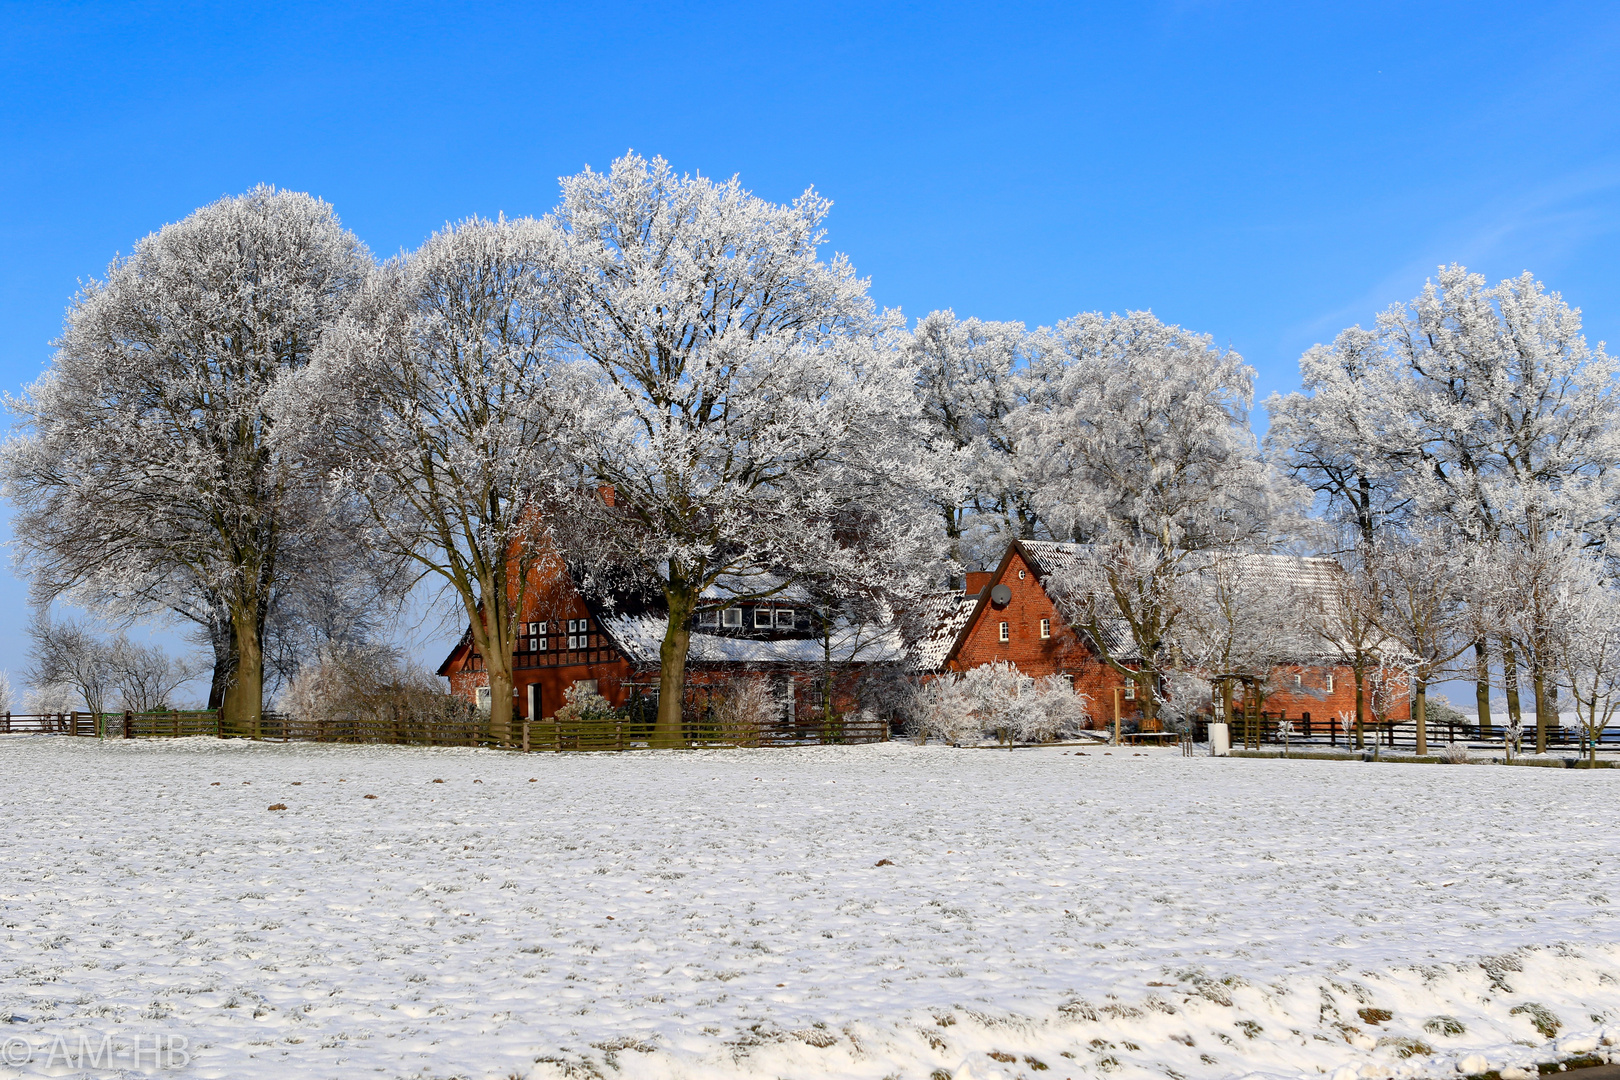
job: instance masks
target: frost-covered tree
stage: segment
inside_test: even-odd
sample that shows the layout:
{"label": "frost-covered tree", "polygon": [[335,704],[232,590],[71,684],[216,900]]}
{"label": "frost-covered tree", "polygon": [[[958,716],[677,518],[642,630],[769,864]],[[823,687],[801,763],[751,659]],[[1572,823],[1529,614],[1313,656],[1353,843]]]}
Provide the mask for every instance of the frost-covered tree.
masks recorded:
{"label": "frost-covered tree", "polygon": [[1037,384],[1044,335],[1028,333],[1022,323],[959,319],[949,310],[933,312],[918,322],[906,352],[915,370],[924,412],[932,430],[961,472],[962,486],[940,505],[953,560],[978,570],[991,567],[1010,538],[1039,539],[1046,535],[1019,471],[1009,416],[1028,401]]}
{"label": "frost-covered tree", "polygon": [[1563,627],[1556,640],[1557,668],[1564,686],[1570,691],[1577,720],[1585,735],[1589,760],[1595,767],[1597,746],[1620,706],[1620,592],[1604,576],[1602,566],[1589,558],[1574,568],[1563,584]]}
{"label": "frost-covered tree", "polygon": [[1370,543],[1383,523],[1399,520],[1412,503],[1415,493],[1408,481],[1418,438],[1402,402],[1411,389],[1407,368],[1384,347],[1378,333],[1355,326],[1340,333],[1331,347],[1316,344],[1300,358],[1303,390],[1285,395],[1274,394],[1264,402],[1271,418],[1265,442],[1268,455],[1314,493],[1320,510],[1332,519],[1352,523]]}
{"label": "frost-covered tree", "polygon": [[1411,679],[1417,754],[1427,754],[1428,686],[1452,673],[1455,662],[1470,645],[1468,599],[1473,566],[1467,549],[1450,530],[1430,529],[1399,532],[1390,529],[1373,541],[1369,571],[1376,579],[1378,604],[1373,621],[1387,638],[1387,661],[1403,667]]}
{"label": "frost-covered tree", "polygon": [[[53,622],[42,612],[32,620],[28,628],[30,665],[27,678],[35,688],[69,688],[83,700],[89,712],[99,715],[107,710],[108,700],[118,685],[119,673],[115,663],[113,647],[85,625],[71,621]],[[60,705],[60,692],[53,695],[53,703]]]}
{"label": "frost-covered tree", "polygon": [[[844,256],[818,257],[828,203],[810,191],[785,207],[753,197],[736,182],[677,176],[661,158],[649,162],[632,154],[617,160],[607,174],[588,171],[564,180],[561,206],[548,220],[556,236],[559,296],[558,335],[573,358],[578,382],[556,430],[581,461],[583,497],[568,511],[587,536],[593,575],[623,574],[661,593],[668,610],[654,745],[677,745],[692,614],[704,589],[717,586],[739,599],[773,595],[807,573],[826,585],[855,585],[919,562],[903,553],[935,544],[940,469],[931,466],[911,369],[901,359],[893,320],[877,312]],[[612,490],[612,499],[594,499],[597,488]]]}
{"label": "frost-covered tree", "polygon": [[159,645],[141,645],[120,634],[111,644],[109,658],[119,695],[118,708],[136,712],[150,712],[174,708],[174,692],[204,671],[191,657],[173,657]]}
{"label": "frost-covered tree", "polygon": [[[1162,323],[1147,311],[1120,316],[1080,315],[1055,327],[1054,370],[1043,398],[1020,409],[1012,419],[1022,470],[1041,516],[1059,533],[1091,545],[1074,580],[1055,581],[1069,621],[1089,635],[1110,667],[1138,684],[1138,696],[1148,717],[1155,714],[1158,682],[1186,602],[1185,579],[1205,562],[1193,554],[1266,542],[1281,504],[1276,486],[1246,423],[1254,373],[1235,352],[1218,350],[1210,338]],[[1139,666],[1112,646],[1118,626],[1126,627]]]}
{"label": "frost-covered tree", "polygon": [[546,537],[547,497],[559,477],[558,439],[564,423],[554,415],[548,328],[552,313],[550,231],[534,220],[470,220],[435,234],[416,252],[388,263],[375,274],[342,322],[330,331],[315,361],[277,402],[288,431],[298,434],[302,453],[324,462],[334,496],[360,511],[367,547],[385,558],[399,559],[442,587],[470,624],[473,646],[489,675],[491,733],[499,741],[509,741],[514,703],[513,658],[519,617],[538,566],[557,555]]}
{"label": "frost-covered tree", "polygon": [[[1258,713],[1280,665],[1315,655],[1305,628],[1305,610],[1319,599],[1310,595],[1323,576],[1320,562],[1239,549],[1218,549],[1204,553],[1195,572],[1183,579],[1183,612],[1173,639],[1179,661],[1172,666],[1210,680],[1220,696],[1222,718],[1232,718],[1234,686],[1242,686],[1252,699],[1245,706]],[[1200,701],[1209,701],[1208,686]]]}
{"label": "frost-covered tree", "polygon": [[289,553],[338,540],[325,526],[310,470],[275,448],[265,395],[304,365],[370,270],[370,256],[327,205],[306,195],[260,187],[240,197],[223,199],[145,238],[75,297],[50,369],[11,405],[23,422],[0,458],[5,494],[15,503],[16,557],[41,603],[61,597],[119,619],[173,612],[202,625],[215,649],[217,700],[229,719],[251,723],[262,709],[264,623],[288,577]]}

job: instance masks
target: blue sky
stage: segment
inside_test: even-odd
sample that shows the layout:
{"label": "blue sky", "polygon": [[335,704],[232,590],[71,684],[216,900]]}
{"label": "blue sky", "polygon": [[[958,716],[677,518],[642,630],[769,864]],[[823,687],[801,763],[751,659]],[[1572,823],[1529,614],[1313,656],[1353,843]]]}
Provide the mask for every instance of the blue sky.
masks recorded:
{"label": "blue sky", "polygon": [[[441,224],[470,215],[543,213],[556,202],[556,178],[634,150],[667,156],[678,170],[740,178],[759,195],[784,202],[811,185],[834,201],[829,246],[849,255],[879,301],[915,317],[935,308],[1043,325],[1083,310],[1148,309],[1235,347],[1258,369],[1261,394],[1293,387],[1302,349],[1415,294],[1438,263],[1458,261],[1495,279],[1530,269],[1585,312],[1588,337],[1620,341],[1620,57],[1620,8],[1571,4],[1267,4],[1184,2],[1134,5],[608,4],[603,5],[0,4],[0,385],[14,392],[40,372],[78,279],[95,275],[139,237],[211,200],[263,182],[318,193],[379,255],[414,246]],[[22,667],[23,585],[0,579],[0,667]]]}

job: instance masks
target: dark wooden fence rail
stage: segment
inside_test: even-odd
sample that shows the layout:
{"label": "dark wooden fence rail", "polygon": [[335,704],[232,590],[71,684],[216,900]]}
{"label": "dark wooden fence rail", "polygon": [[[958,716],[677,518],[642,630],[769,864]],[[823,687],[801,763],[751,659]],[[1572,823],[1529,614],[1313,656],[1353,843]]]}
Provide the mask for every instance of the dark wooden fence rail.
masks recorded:
{"label": "dark wooden fence rail", "polygon": [[[1286,742],[1293,744],[1357,749],[1353,721],[1348,731],[1337,718],[1288,717],[1263,713],[1258,716],[1234,717],[1231,727],[1231,741],[1233,746],[1285,744],[1281,723],[1285,718],[1290,726]],[[1501,746],[1506,729],[1500,723],[1493,725],[1490,738],[1483,737],[1477,725],[1429,722],[1426,726],[1428,749],[1432,753],[1452,742],[1483,746]],[[1381,723],[1365,723],[1361,746],[1370,749],[1376,746],[1397,751],[1416,751],[1416,727],[1412,720]],[[1551,727],[1548,732],[1548,746],[1575,749],[1586,745],[1582,729],[1571,727]],[[1600,745],[1620,745],[1620,727],[1603,731]],[[1535,736],[1534,726],[1526,726],[1522,733],[1522,742],[1533,747]]]}
{"label": "dark wooden fence rail", "polygon": [[[467,747],[499,746],[491,737],[485,720],[425,722],[413,719],[324,721],[306,720],[283,713],[264,712],[257,724],[225,723],[217,710],[172,710],[150,713],[0,714],[0,734],[52,734],[120,739],[204,737],[250,739],[259,741]],[[788,721],[741,729],[728,729],[697,716],[683,723],[683,739],[690,747],[774,747],[881,742],[889,739],[888,722],[841,719],[828,724],[817,721]],[[553,721],[515,722],[511,750],[628,750],[647,746],[653,733],[652,716],[637,718],[610,717],[558,723]]]}

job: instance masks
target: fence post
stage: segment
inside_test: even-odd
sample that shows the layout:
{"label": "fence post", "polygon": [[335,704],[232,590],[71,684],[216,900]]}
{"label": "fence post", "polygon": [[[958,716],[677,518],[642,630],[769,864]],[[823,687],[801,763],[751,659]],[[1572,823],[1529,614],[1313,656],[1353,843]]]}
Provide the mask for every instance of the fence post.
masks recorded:
{"label": "fence post", "polygon": [[123,716],[123,738],[127,740],[134,738],[134,729],[132,713],[126,709]]}

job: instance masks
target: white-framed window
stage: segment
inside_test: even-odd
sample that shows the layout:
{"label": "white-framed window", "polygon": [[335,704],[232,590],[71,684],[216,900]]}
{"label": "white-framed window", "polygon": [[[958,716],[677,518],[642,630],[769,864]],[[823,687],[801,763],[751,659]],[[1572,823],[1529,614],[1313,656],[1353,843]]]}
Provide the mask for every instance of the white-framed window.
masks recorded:
{"label": "white-framed window", "polygon": [[795,613],[794,609],[788,608],[777,608],[775,611],[775,624],[777,628],[793,629],[795,617]]}
{"label": "white-framed window", "polygon": [[1295,673],[1292,678],[1293,684],[1296,688],[1300,688],[1302,685],[1302,675],[1299,673]]}
{"label": "white-framed window", "polygon": [[728,627],[739,628],[743,626],[743,611],[739,608],[731,607],[724,610],[722,614],[722,622],[723,626]]}
{"label": "white-framed window", "polygon": [[1123,697],[1126,700],[1135,700],[1136,696],[1136,684],[1134,680],[1129,680],[1125,683]]}
{"label": "white-framed window", "polygon": [[476,687],[475,696],[476,706],[479,711],[486,714],[490,713],[491,707],[491,692],[488,686]]}
{"label": "white-framed window", "polygon": [[719,615],[718,611],[714,609],[709,609],[698,613],[697,624],[706,627],[713,627],[718,625]]}
{"label": "white-framed window", "polygon": [[571,619],[567,621],[567,631],[569,634],[573,634],[577,632],[577,628],[578,620]]}
{"label": "white-framed window", "polygon": [[544,637],[533,639],[537,642],[536,651],[546,651],[548,647],[548,639]]}
{"label": "white-framed window", "polygon": [[548,627],[546,622],[542,621],[532,625],[536,626],[532,633],[540,635],[546,635],[548,632]]}
{"label": "white-framed window", "polygon": [[1334,690],[1334,676],[1332,672],[1328,672],[1325,677],[1325,690],[1331,694]]}
{"label": "white-framed window", "polygon": [[998,640],[1001,642],[1007,642],[1010,640],[1009,623],[1005,621],[1000,621],[998,628]]}
{"label": "white-framed window", "polygon": [[764,607],[757,607],[754,612],[754,626],[757,628],[768,628],[772,626],[772,609]]}
{"label": "white-framed window", "polygon": [[1043,618],[1040,622],[1040,637],[1043,639],[1049,639],[1051,636],[1051,622],[1050,618]]}

